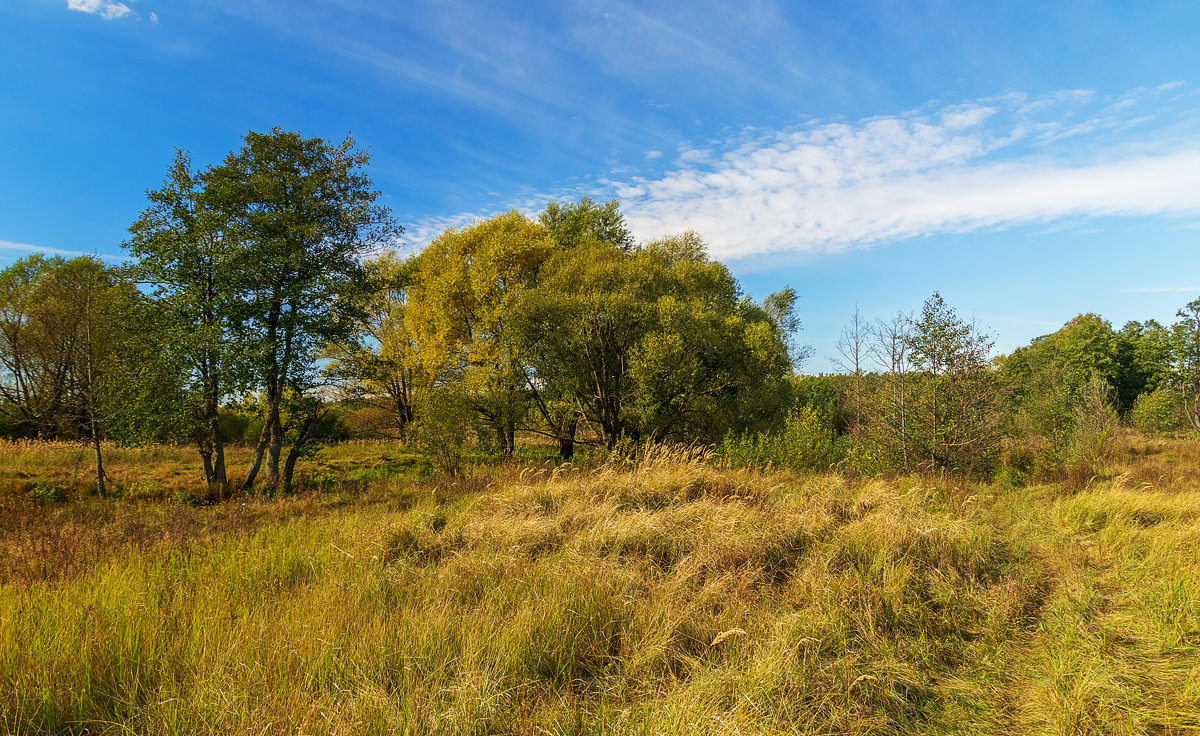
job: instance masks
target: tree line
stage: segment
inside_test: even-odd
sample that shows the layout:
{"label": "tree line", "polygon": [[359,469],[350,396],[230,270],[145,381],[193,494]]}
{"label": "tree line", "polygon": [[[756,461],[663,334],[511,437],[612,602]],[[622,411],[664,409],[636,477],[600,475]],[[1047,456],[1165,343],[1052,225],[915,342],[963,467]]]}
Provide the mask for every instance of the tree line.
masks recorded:
{"label": "tree line", "polygon": [[95,450],[97,489],[105,493],[101,439],[194,443],[208,484],[230,485],[225,456],[231,405],[253,405],[259,427],[254,457],[239,486],[290,486],[297,461],[316,450],[320,425],[335,403],[372,407],[377,432],[421,443],[453,470],[469,436],[506,457],[514,454],[517,432],[538,433],[556,442],[562,458],[571,458],[578,443],[608,446],[648,439],[715,442],[730,431],[762,431],[787,409],[794,355],[795,293],[789,288],[757,304],[744,296],[726,267],[708,258],[702,240],[691,232],[646,243],[635,243],[615,202],[551,203],[534,219],[512,211],[442,234],[422,252],[404,259],[389,248],[401,231],[364,171],[370,156],[350,138],[335,144],[278,129],[246,135],[243,147],[217,164],[198,170],[186,152],[178,152],[161,187],[147,191],[147,206],[130,227],[127,263],[112,268],[93,258],[26,257],[0,275],[0,410],[8,436],[90,440]]}
{"label": "tree line", "polygon": [[349,137],[337,144],[276,129],[247,135],[241,148],[205,169],[180,150],[129,230],[127,262],[113,267],[89,257],[28,256],[0,273],[0,433],[9,437],[86,440],[94,450],[97,491],[105,494],[102,443],[191,442],[201,458],[205,483],[231,488],[224,446],[237,438],[254,445],[253,460],[236,475],[240,488],[291,486],[297,462],[319,449],[337,412],[354,410],[361,430],[419,444],[446,470],[458,470],[468,441],[508,458],[515,453],[519,433],[541,435],[569,460],[581,445],[607,448],[649,441],[705,443],[734,461],[908,472],[925,469],[976,474],[1017,467],[1069,468],[1095,462],[1121,417],[1150,432],[1170,432],[1183,421],[1200,431],[1200,299],[1183,308],[1175,325],[1132,322],[1117,331],[1097,315],[1085,315],[1007,356],[993,356],[993,339],[934,294],[918,313],[871,320],[854,313],[839,342],[839,375],[796,376],[806,351],[798,345],[797,295],[790,287],[757,302],[745,297],[727,267],[709,258],[701,237],[689,232],[648,242],[636,242],[615,202],[551,202],[534,218],[512,211],[444,232],[422,251],[404,258],[391,248],[401,230],[365,172],[370,156]]}
{"label": "tree line", "polygon": [[977,477],[1046,475],[1084,480],[1096,472],[1110,456],[1121,421],[1148,435],[1169,435],[1184,429],[1200,430],[1200,298],[1179,309],[1177,322],[1165,326],[1154,320],[1128,322],[1119,331],[1097,314],[1080,314],[1060,329],[1006,355],[993,355],[993,338],[975,323],[963,319],[935,292],[918,312],[870,319],[855,311],[837,343],[839,374],[795,377],[793,409],[781,427],[769,432],[726,436],[719,451],[732,462],[823,469],[833,466],[860,472],[948,472]]}

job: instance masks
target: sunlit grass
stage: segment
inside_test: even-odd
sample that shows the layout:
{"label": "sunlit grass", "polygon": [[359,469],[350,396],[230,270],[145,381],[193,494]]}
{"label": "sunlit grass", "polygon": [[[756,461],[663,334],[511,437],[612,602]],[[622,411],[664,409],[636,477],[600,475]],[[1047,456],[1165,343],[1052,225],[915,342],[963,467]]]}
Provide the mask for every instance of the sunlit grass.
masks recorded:
{"label": "sunlit grass", "polygon": [[1175,440],[1154,453],[1134,442],[1105,477],[1074,493],[1052,484],[1014,489],[919,477],[851,480],[837,475],[794,476],[715,467],[701,451],[659,450],[639,460],[586,469],[535,464],[482,468],[463,480],[408,472],[397,448],[342,447],[325,457],[325,477],[358,473],[342,488],[331,480],[289,497],[236,499],[212,506],[85,499],[47,506],[9,504],[21,521],[0,528],[0,730],[18,733],[1012,733],[1186,733],[1200,724],[1200,491],[1174,476],[1160,488],[1138,478],[1140,462],[1168,453],[1177,463],[1200,461],[1198,444]]}

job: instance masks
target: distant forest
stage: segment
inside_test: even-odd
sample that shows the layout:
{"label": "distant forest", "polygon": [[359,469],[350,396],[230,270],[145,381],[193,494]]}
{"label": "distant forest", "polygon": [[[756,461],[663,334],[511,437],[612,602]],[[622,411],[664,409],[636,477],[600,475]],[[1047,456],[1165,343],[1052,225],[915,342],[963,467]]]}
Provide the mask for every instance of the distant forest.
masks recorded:
{"label": "distant forest", "polygon": [[[297,463],[329,442],[357,437],[390,437],[423,448],[444,472],[460,472],[467,445],[512,458],[520,436],[541,436],[566,462],[582,447],[602,453],[631,452],[648,441],[705,445],[729,463],[869,473],[933,471],[980,477],[1086,476],[1105,459],[1121,422],[1152,435],[1200,429],[1200,298],[1180,308],[1176,323],[1130,322],[1119,329],[1090,313],[1006,356],[994,356],[992,338],[934,294],[918,310],[880,317],[851,314],[838,346],[840,374],[803,376],[796,292],[787,288],[758,302],[745,297],[726,266],[709,258],[702,238],[691,231],[649,242],[636,242],[615,202],[552,202],[533,219],[514,211],[444,232],[420,253],[403,258],[389,248],[401,231],[365,172],[370,157],[349,138],[337,144],[277,129],[247,135],[242,148],[202,170],[180,151],[129,230],[127,263],[113,267],[91,257],[26,256],[0,273],[0,437],[88,442],[94,448],[97,491],[104,496],[103,444],[194,443],[208,484],[288,488]],[[234,474],[226,467],[224,447],[245,442],[256,448],[251,466]]]}

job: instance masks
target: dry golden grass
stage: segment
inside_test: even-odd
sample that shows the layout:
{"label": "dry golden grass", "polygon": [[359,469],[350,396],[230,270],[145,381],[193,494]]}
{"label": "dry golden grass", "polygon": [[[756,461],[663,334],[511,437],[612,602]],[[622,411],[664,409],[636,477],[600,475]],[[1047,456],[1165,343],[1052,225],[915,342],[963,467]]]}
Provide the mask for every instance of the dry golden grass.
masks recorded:
{"label": "dry golden grass", "polygon": [[[1107,476],[1075,494],[1052,485],[1012,490],[917,477],[886,480],[762,473],[713,467],[702,452],[659,449],[639,459],[590,469],[510,466],[483,470],[466,479],[412,477],[392,458],[348,485],[276,499],[239,499],[210,507],[84,500],[46,508],[10,501],[26,521],[0,530],[0,730],[16,733],[815,733],[1183,733],[1200,729],[1200,491],[1178,477],[1162,489],[1137,479],[1139,462],[1168,452],[1183,463],[1200,461],[1200,444],[1179,442],[1153,454],[1133,443]],[[325,460],[346,462],[336,473],[360,472],[353,453]],[[80,539],[74,558],[57,550]]]}
{"label": "dry golden grass", "polygon": [[[106,444],[103,452],[110,493],[127,500],[152,501],[171,499],[193,502],[219,500],[204,487],[201,460],[195,449],[189,446],[160,445],[126,448]],[[0,440],[0,499],[29,496],[38,486],[53,490],[59,499],[85,499],[95,493],[94,462],[91,446],[72,442],[10,441]],[[338,486],[396,474],[428,474],[428,462],[397,442],[360,440],[341,443],[323,448],[315,458],[302,460],[297,464],[296,481],[302,487]],[[242,478],[253,457],[253,447],[232,444],[225,449],[230,478],[235,485]]]}

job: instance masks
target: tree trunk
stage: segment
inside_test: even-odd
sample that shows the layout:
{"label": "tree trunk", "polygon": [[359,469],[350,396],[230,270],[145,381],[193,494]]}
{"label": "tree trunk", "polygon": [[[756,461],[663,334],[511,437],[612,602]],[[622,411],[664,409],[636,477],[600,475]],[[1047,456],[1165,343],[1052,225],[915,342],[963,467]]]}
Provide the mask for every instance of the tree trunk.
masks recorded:
{"label": "tree trunk", "polygon": [[273,486],[278,487],[280,480],[280,460],[284,436],[277,408],[273,413],[274,417],[271,426],[270,444],[268,449],[266,483]]}
{"label": "tree trunk", "polygon": [[214,481],[213,453],[211,447],[206,447],[202,445],[198,451],[202,459],[206,482],[210,486]]}
{"label": "tree trunk", "polygon": [[208,484],[219,483],[223,486],[227,484],[226,468],[225,464],[223,440],[220,433],[219,416],[219,390],[215,376],[206,371],[205,382],[205,418],[207,423],[206,456],[205,470]]}
{"label": "tree trunk", "polygon": [[292,487],[292,480],[295,466],[303,449],[308,443],[317,424],[326,412],[322,410],[319,401],[313,412],[308,419],[296,441],[292,446],[286,459],[283,474],[283,487],[286,492],[290,492]]}
{"label": "tree trunk", "polygon": [[211,436],[201,442],[199,453],[202,458],[206,482],[209,486],[218,483],[223,487],[227,484],[226,468],[223,449],[223,442],[214,421],[214,428]]}
{"label": "tree trunk", "polygon": [[105,475],[103,465],[101,445],[97,426],[94,415],[92,418],[92,440],[95,457],[95,469],[98,495],[102,498],[106,498]]}
{"label": "tree trunk", "polygon": [[559,458],[564,461],[570,461],[573,457],[576,434],[579,420],[578,415],[574,415],[567,424],[564,431],[558,439],[559,443]]}
{"label": "tree trunk", "polygon": [[255,457],[245,479],[241,485],[240,490],[245,491],[250,489],[255,482],[258,473],[261,467],[270,436],[268,426],[265,423],[256,446]]}
{"label": "tree trunk", "polygon": [[504,459],[510,459],[514,457],[515,453],[515,421],[511,415],[506,415],[502,421],[503,443],[502,452]]}
{"label": "tree trunk", "polygon": [[214,459],[213,476],[213,482],[220,483],[223,487],[228,484],[223,442],[217,422],[213,421],[213,428]]}

